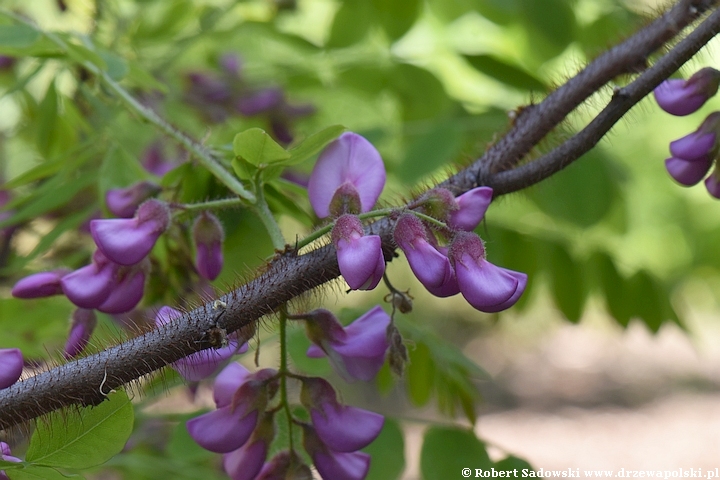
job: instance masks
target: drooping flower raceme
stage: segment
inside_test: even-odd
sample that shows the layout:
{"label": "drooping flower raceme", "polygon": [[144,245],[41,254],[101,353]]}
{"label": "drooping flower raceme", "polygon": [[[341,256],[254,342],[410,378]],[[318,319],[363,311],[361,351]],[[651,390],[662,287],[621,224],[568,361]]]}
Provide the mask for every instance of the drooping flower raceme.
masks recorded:
{"label": "drooping flower raceme", "polygon": [[386,330],[390,322],[390,318],[379,305],[374,307],[346,327],[342,326],[332,313],[324,309],[319,309],[296,317],[305,319],[308,336],[315,345],[311,346],[307,351],[307,355],[312,358],[320,358],[327,355],[334,368],[347,381],[359,380],[368,381],[375,377],[383,364],[388,347]]}
{"label": "drooping flower raceme", "polygon": [[336,249],[339,268],[342,275],[352,290],[373,290],[382,278],[385,268],[385,262],[381,246],[381,238],[376,235],[364,235],[362,224],[356,215],[345,214],[338,218],[332,230],[332,241]]}
{"label": "drooping flower raceme", "polygon": [[475,308],[483,312],[492,313],[504,310],[515,304],[524,291],[527,283],[527,274],[510,270],[495,266],[486,260],[484,247],[481,239],[473,233],[467,232],[458,232],[450,245],[448,255],[453,266],[460,291],[467,301]]}
{"label": "drooping flower raceme", "polygon": [[[179,360],[170,365],[187,381],[198,381],[208,377],[217,371],[221,365],[228,361],[232,356],[246,352],[248,348],[247,342],[241,345],[235,333],[228,336],[228,345],[218,349],[206,349],[193,354]],[[167,306],[163,306],[157,313],[155,319],[156,326],[160,326],[168,323],[173,320],[182,316],[182,312]]]}
{"label": "drooping flower raceme", "polygon": [[370,142],[356,133],[346,132],[326,147],[319,157],[313,169],[308,186],[308,193],[311,205],[318,217],[338,216],[344,213],[356,214],[369,211],[373,208],[384,186],[386,177],[385,169],[381,156]]}
{"label": "drooping flower raceme", "polygon": [[659,106],[668,113],[678,116],[684,116],[695,112],[710,98],[716,94],[720,83],[720,72],[715,69],[708,67],[700,70],[686,80],[680,79],[671,79],[663,81],[654,91],[654,96]]}
{"label": "drooping flower raceme", "polygon": [[165,203],[154,199],[150,199],[138,207],[134,217],[130,219],[111,219],[93,220],[90,226],[92,236],[97,246],[108,259],[120,265],[132,265],[139,262],[150,253],[160,235],[166,231],[170,224],[170,215],[168,207]]}
{"label": "drooping flower raceme", "polygon": [[367,446],[380,434],[384,421],[382,415],[355,407],[339,404],[334,388],[326,380],[316,377],[302,379],[301,401],[308,411],[317,434],[323,442],[332,450],[338,452],[354,452]]}
{"label": "drooping flower raceme", "polygon": [[16,348],[11,348],[7,349],[0,349],[0,389],[6,388],[14,384],[21,377],[23,366],[23,359],[21,351]]}
{"label": "drooping flower raceme", "polygon": [[449,281],[453,274],[449,260],[446,255],[440,252],[431,241],[435,240],[432,233],[428,233],[427,229],[421,220],[411,213],[400,215],[397,221],[394,231],[394,238],[396,243],[403,251],[413,272],[420,282],[427,288],[437,288]]}

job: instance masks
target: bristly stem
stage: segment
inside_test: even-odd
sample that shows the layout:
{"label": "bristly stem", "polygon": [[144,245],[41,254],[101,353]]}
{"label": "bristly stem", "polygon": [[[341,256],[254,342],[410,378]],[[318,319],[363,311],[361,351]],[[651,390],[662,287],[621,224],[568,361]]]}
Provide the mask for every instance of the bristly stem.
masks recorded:
{"label": "bristly stem", "polygon": [[[313,232],[309,235],[297,242],[296,247],[299,250],[325,235],[331,231],[335,223],[334,221]],[[387,208],[383,209],[379,209],[357,215],[361,220],[378,217],[385,217],[397,211],[397,208]]]}
{"label": "bristly stem", "polygon": [[[136,114],[153,125],[161,131],[172,138],[194,156],[197,160],[234,193],[252,204],[256,202],[256,196],[244,187],[236,177],[224,167],[200,144],[194,141],[186,135],[173,127],[153,110],[143,105],[99,67],[89,61],[85,60],[77,62],[89,71],[98,76],[105,85],[119,97],[126,106]],[[50,40],[67,53],[69,49],[65,41],[53,33],[44,31],[40,29],[30,21],[3,8],[0,12],[7,17],[31,27]]]}
{"label": "bristly stem", "polygon": [[294,451],[293,442],[293,418],[290,410],[287,393],[287,378],[290,373],[288,369],[287,332],[287,315],[286,306],[282,306],[280,310],[280,316],[279,325],[280,331],[279,335],[280,339],[280,367],[279,371],[280,379],[280,401],[287,418],[289,437],[289,447],[290,451]]}
{"label": "bristly stem", "polygon": [[241,198],[226,198],[224,199],[220,199],[203,202],[188,204],[180,204],[174,205],[172,206],[187,211],[221,209],[241,206],[246,204]]}

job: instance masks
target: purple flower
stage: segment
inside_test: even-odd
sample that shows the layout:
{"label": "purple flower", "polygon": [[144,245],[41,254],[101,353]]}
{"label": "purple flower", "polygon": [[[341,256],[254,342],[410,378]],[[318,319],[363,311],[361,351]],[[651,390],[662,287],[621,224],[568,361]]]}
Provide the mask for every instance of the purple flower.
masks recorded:
{"label": "purple flower", "polygon": [[[313,169],[308,186],[308,193],[311,204],[318,217],[323,218],[344,213],[356,213],[367,212],[373,208],[384,186],[386,177],[385,168],[381,156],[370,142],[358,134],[346,132],[326,147],[319,157]],[[359,211],[338,211],[346,202],[341,198],[336,198],[339,192],[344,197],[356,195],[360,203]]]}
{"label": "purple flower", "polygon": [[193,237],[196,247],[196,267],[200,275],[205,278],[212,281],[220,274],[223,266],[223,260],[222,243],[224,239],[224,232],[221,224],[215,215],[209,212],[203,212],[195,221],[193,228]]}
{"label": "purple flower", "polygon": [[[8,444],[0,441],[0,460],[8,462],[20,463],[22,460],[18,458],[11,455],[11,450]],[[0,470],[0,480],[9,480],[9,479],[3,470]]]}
{"label": "purple flower", "polygon": [[711,97],[716,94],[720,83],[720,72],[712,68],[708,67],[700,70],[693,75],[688,80],[676,79],[670,79],[663,82],[654,90],[654,96],[660,107],[665,111],[673,115],[680,116],[684,116],[692,113],[696,111]]}
{"label": "purple flower", "polygon": [[247,376],[242,384],[234,394],[231,403],[213,411],[187,421],[187,428],[190,435],[202,448],[218,453],[228,453],[238,449],[246,443],[257,426],[260,412],[264,411],[267,403],[277,390],[276,372],[271,369],[264,369]]}
{"label": "purple flower", "polygon": [[[236,335],[232,334],[228,338],[228,345],[218,349],[208,349],[197,352],[179,360],[171,364],[174,369],[187,381],[199,381],[213,374],[223,364],[234,355],[243,353],[247,351],[248,347],[247,343],[240,345]],[[160,326],[168,323],[173,320],[182,316],[181,312],[165,305],[157,313],[155,319],[156,326]]]}
{"label": "purple flower", "polygon": [[477,187],[455,198],[459,209],[450,212],[448,222],[448,226],[454,229],[467,231],[471,231],[475,229],[483,218],[488,207],[492,200],[493,190],[489,187]]}
{"label": "purple flower", "polygon": [[304,378],[301,394],[301,401],[308,410],[317,434],[324,443],[337,452],[354,452],[369,445],[379,435],[384,423],[384,419],[382,415],[355,407],[345,406],[338,403],[335,391],[328,381],[321,378]]}
{"label": "purple flower", "polygon": [[131,311],[141,301],[144,292],[145,278],[145,271],[150,268],[148,260],[145,260],[140,263],[129,267],[119,265],[113,277],[113,284],[110,292],[106,299],[96,308],[103,313],[116,314],[125,313]]}
{"label": "purple flower", "polygon": [[716,171],[714,173],[707,177],[705,181],[705,185],[708,192],[714,197],[720,199],[720,183]]}
{"label": "purple flower", "polygon": [[333,243],[336,249],[338,263],[341,274],[352,290],[371,290],[375,288],[382,278],[385,268],[385,262],[381,246],[381,238],[376,235],[364,235],[361,221],[354,215],[345,214],[338,218],[331,233]]}
{"label": "purple flower", "polygon": [[394,230],[394,238],[396,243],[403,251],[413,272],[420,282],[427,288],[437,288],[444,284],[448,276],[452,276],[452,270],[448,258],[435,247],[430,241],[428,232],[421,220],[411,213],[400,215]]}
{"label": "purple flower", "polygon": [[515,304],[524,291],[527,281],[527,275],[495,266],[485,259],[485,250],[481,240],[477,235],[467,232],[459,232],[455,237],[449,249],[449,257],[454,267],[456,278],[460,291],[468,302],[475,308],[483,312],[492,313],[504,310]]}
{"label": "purple flower", "polygon": [[705,155],[698,158],[690,160],[686,160],[674,157],[669,158],[665,160],[666,169],[673,179],[679,183],[686,186],[691,186],[700,182],[708,172],[712,166],[712,162],[709,156]]}
{"label": "purple flower", "polygon": [[64,349],[65,358],[70,358],[74,357],[83,351],[87,344],[97,323],[97,319],[93,310],[87,309],[77,309],[73,312],[71,328]]}
{"label": "purple flower", "polygon": [[148,172],[161,177],[171,170],[176,167],[176,163],[168,160],[164,154],[163,147],[161,142],[155,141],[145,149],[141,159],[141,163]]}
{"label": "purple flower", "polygon": [[321,441],[313,427],[306,424],[302,424],[303,430],[303,444],[306,450],[311,457],[316,468],[323,480],[363,480],[368,474],[370,463],[370,455],[360,452],[337,452],[330,450],[328,446]]}
{"label": "purple flower", "polygon": [[63,293],[61,283],[61,279],[71,271],[67,269],[59,269],[47,272],[40,272],[23,278],[16,283],[12,289],[11,293],[14,297],[25,299],[37,298],[61,294]]}
{"label": "purple flower", "polygon": [[99,249],[112,261],[121,265],[132,265],[139,262],[150,253],[160,235],[166,231],[170,224],[170,214],[166,203],[151,199],[140,205],[133,219],[114,219],[92,220],[91,225],[91,234]]}
{"label": "purple flower", "polygon": [[244,116],[252,116],[272,110],[281,104],[284,100],[284,94],[280,88],[266,88],[246,96],[240,98],[236,104],[237,111]]}
{"label": "purple flower", "polygon": [[270,445],[272,442],[275,434],[274,427],[274,413],[265,413],[253,433],[249,441],[239,449],[223,455],[223,465],[224,469],[233,480],[253,480],[260,472],[264,465]]}
{"label": "purple flower", "polygon": [[670,153],[675,157],[687,160],[691,160],[708,156],[715,145],[716,133],[699,130],[670,143]]}
{"label": "purple flower", "polygon": [[244,382],[246,378],[250,373],[245,367],[235,362],[231,362],[219,373],[215,379],[213,386],[213,396],[217,407],[223,407],[232,403],[232,399],[235,393]]}
{"label": "purple flower", "polygon": [[356,379],[368,381],[375,377],[384,363],[385,353],[388,348],[386,329],[390,322],[390,317],[384,312],[380,306],[375,306],[344,329],[330,311],[321,309],[302,315],[307,321],[308,336],[315,344],[308,349],[307,355],[312,358],[320,358],[327,355],[332,365],[345,380],[350,381]]}
{"label": "purple flower", "polygon": [[100,251],[96,251],[93,255],[93,260],[91,264],[76,270],[62,277],[60,282],[64,293],[72,303],[79,307],[90,309],[96,308],[103,304],[110,294],[114,285],[113,280],[118,269],[119,265],[109,261]]}
{"label": "purple flower", "polygon": [[141,181],[127,188],[111,189],[106,192],[105,198],[108,209],[113,215],[122,218],[131,218],[141,203],[157,194],[162,190],[160,186],[150,181]]}
{"label": "purple flower", "polygon": [[8,349],[0,349],[0,389],[6,388],[16,383],[22,374],[23,366],[23,359],[21,351],[16,348],[12,348]]}

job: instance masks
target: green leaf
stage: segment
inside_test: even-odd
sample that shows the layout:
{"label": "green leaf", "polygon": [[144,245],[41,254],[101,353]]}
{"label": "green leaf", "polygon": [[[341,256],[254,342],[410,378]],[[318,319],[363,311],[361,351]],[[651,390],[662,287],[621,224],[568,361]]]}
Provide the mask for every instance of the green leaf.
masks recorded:
{"label": "green leaf", "polygon": [[322,130],[306,138],[300,143],[288,151],[290,156],[286,159],[278,162],[278,164],[287,166],[300,164],[322,150],[331,142],[340,136],[347,129],[341,125],[333,125]]}
{"label": "green leaf", "polygon": [[392,41],[396,40],[403,36],[414,24],[420,12],[423,2],[419,0],[372,0],[376,15],[381,25]]}
{"label": "green leaf", "polygon": [[569,0],[520,0],[520,11],[522,15],[524,24],[530,35],[530,40],[533,46],[533,52],[537,54],[541,61],[552,58],[560,54],[574,40],[576,28],[576,21],[574,12],[569,4]]}
{"label": "green leaf", "polygon": [[52,468],[30,465],[20,469],[11,470],[6,472],[10,480],[66,480],[69,478],[85,478],[79,475],[65,475]]}
{"label": "green leaf", "polygon": [[596,148],[583,156],[581,161],[577,162],[543,182],[536,187],[529,190],[528,195],[544,212],[551,216],[568,221],[585,228],[594,225],[604,218],[614,203],[622,196],[617,185],[617,176],[609,159],[600,149]]}
{"label": "green leaf", "polygon": [[27,462],[47,466],[82,469],[100,465],[122,451],[132,431],[134,418],[133,407],[125,391],[119,391],[108,396],[106,401],[95,407],[88,407],[75,411],[56,412],[49,415],[47,419],[39,422],[30,442],[26,457]]}
{"label": "green leaf", "polygon": [[450,111],[453,103],[448,97],[442,84],[434,74],[422,68],[407,64],[401,64],[394,67],[389,75],[390,86],[403,104],[403,117],[406,120],[434,119]]}
{"label": "green leaf", "polygon": [[539,79],[530,73],[519,67],[506,62],[503,60],[491,55],[465,55],[465,57],[474,68],[487,75],[499,81],[516,88],[523,90],[542,92],[547,91],[547,86]]}
{"label": "green leaf", "polygon": [[41,33],[37,30],[27,25],[17,24],[19,25],[0,25],[0,49],[5,47],[14,48],[26,48],[31,46],[41,37]]}
{"label": "green leaf", "polygon": [[257,166],[265,165],[288,159],[291,154],[274,141],[266,132],[259,128],[252,128],[236,135],[233,141],[233,149],[235,154],[251,164]]}
{"label": "green leaf", "polygon": [[672,307],[670,306],[666,295],[659,286],[655,280],[648,272],[642,270],[637,272],[629,279],[628,284],[634,303],[634,310],[636,313],[653,332],[657,332],[664,321],[671,318]]}
{"label": "green leaf", "polygon": [[484,445],[471,430],[449,427],[433,426],[426,430],[421,451],[420,467],[423,479],[428,480],[444,479],[455,475],[459,478],[463,468],[476,468],[489,469],[493,466]]}
{"label": "green leaf", "polygon": [[595,278],[597,278],[604,294],[607,310],[620,325],[627,327],[633,314],[631,302],[632,298],[627,280],[621,276],[610,256],[605,253],[598,252],[592,257],[591,262],[596,273]]}
{"label": "green leaf", "polygon": [[505,458],[495,463],[495,468],[498,470],[511,470],[516,469],[521,472],[524,468],[530,471],[534,470],[532,466],[528,462],[523,459],[510,455]]}
{"label": "green leaf", "polygon": [[109,51],[103,50],[99,50],[99,56],[106,65],[106,72],[111,79],[118,81],[124,78],[128,74],[129,68],[127,64],[123,58]]}
{"label": "green leaf", "polygon": [[425,343],[417,343],[415,348],[409,350],[409,362],[406,369],[405,378],[411,401],[415,406],[423,406],[429,401],[434,388],[435,366],[430,350]]}
{"label": "green leaf", "polygon": [[362,450],[370,455],[372,459],[369,472],[365,480],[394,480],[400,477],[405,467],[404,446],[404,437],[401,429],[397,422],[387,417],[380,435],[367,447]]}
{"label": "green leaf", "polygon": [[362,40],[368,32],[372,19],[372,9],[370,3],[366,0],[347,0],[342,3],[340,8],[336,13],[328,40],[326,46],[330,48],[340,48],[347,47]]}
{"label": "green leaf", "polygon": [[77,193],[94,183],[97,172],[90,171],[86,173],[78,175],[68,175],[58,174],[52,179],[33,191],[24,206],[8,219],[0,221],[0,228],[18,223],[35,218],[64,205],[74,198]]}
{"label": "green leaf", "polygon": [[58,123],[58,96],[54,81],[49,84],[43,99],[39,104],[37,128],[37,144],[39,152],[45,157],[49,156],[53,146]]}
{"label": "green leaf", "polygon": [[116,188],[124,188],[148,177],[147,171],[143,169],[138,159],[123,148],[111,143],[104,157],[99,170],[98,179],[98,185],[101,198],[104,198],[106,192],[111,189]]}
{"label": "green leaf", "polygon": [[456,159],[462,146],[462,132],[456,120],[433,122],[430,128],[426,131],[408,138],[409,142],[398,174],[405,183],[412,184],[416,182],[425,175],[429,174],[445,165],[450,161]]}
{"label": "green leaf", "polygon": [[67,41],[68,56],[80,64],[87,62],[97,67],[101,70],[107,70],[107,65],[101,56],[90,48],[83,45],[80,45]]}
{"label": "green leaf", "polygon": [[580,319],[583,312],[587,291],[581,262],[576,258],[571,257],[567,250],[561,245],[548,243],[546,247],[546,267],[550,274],[551,289],[556,305],[570,322],[577,323]]}

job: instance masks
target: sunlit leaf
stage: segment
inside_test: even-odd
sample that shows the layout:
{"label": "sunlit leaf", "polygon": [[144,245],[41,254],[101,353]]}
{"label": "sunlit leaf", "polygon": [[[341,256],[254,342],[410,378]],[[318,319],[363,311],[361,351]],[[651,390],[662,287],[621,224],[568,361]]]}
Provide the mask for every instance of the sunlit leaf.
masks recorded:
{"label": "sunlit leaf", "polygon": [[430,349],[423,343],[417,343],[416,348],[409,351],[409,363],[406,368],[405,377],[408,390],[412,403],[417,406],[424,406],[430,399],[434,388],[435,370],[435,365],[430,353]]}
{"label": "sunlit leaf", "polygon": [[276,163],[289,166],[299,164],[310,158],[322,150],[326,146],[342,134],[347,129],[341,125],[333,125],[322,130],[308,137],[287,152],[291,155],[286,159]]}
{"label": "sunlit leaf", "polygon": [[4,47],[17,48],[26,48],[32,45],[41,37],[41,33],[37,30],[27,25],[17,24],[19,25],[0,25],[0,50]]}
{"label": "sunlit leaf", "polygon": [[265,164],[270,164],[290,158],[291,154],[276,142],[266,132],[259,128],[252,128],[243,132],[236,134],[233,141],[233,149],[235,154],[254,166],[259,166]]}
{"label": "sunlit leaf", "polygon": [[456,472],[459,476],[463,469],[468,467],[485,469],[493,467],[493,463],[490,459],[483,444],[471,430],[451,427],[432,426],[427,429],[424,436],[421,452],[420,469],[424,480],[447,478],[449,474]]}
{"label": "sunlit leaf", "polygon": [[367,447],[363,449],[364,452],[370,454],[371,458],[370,470],[365,480],[394,480],[399,478],[405,467],[404,444],[404,437],[401,429],[397,422],[390,418],[386,417],[383,428],[379,436]]}

